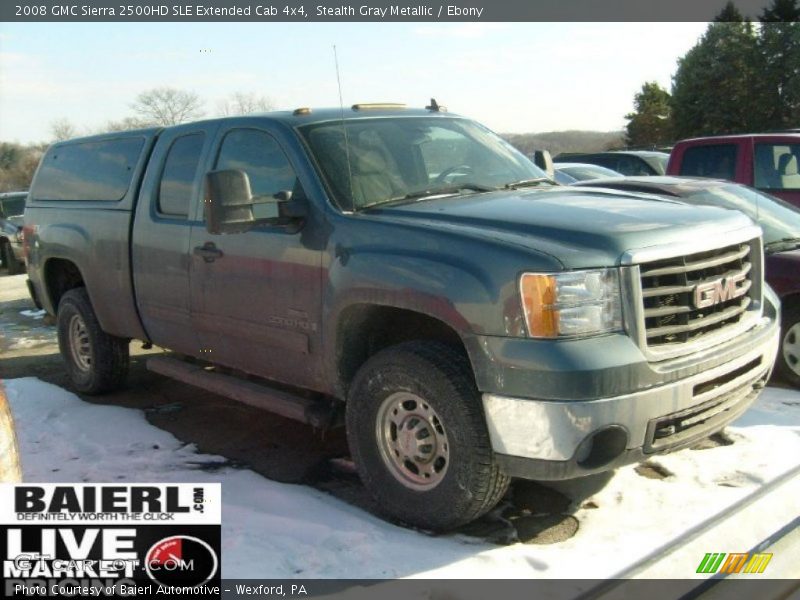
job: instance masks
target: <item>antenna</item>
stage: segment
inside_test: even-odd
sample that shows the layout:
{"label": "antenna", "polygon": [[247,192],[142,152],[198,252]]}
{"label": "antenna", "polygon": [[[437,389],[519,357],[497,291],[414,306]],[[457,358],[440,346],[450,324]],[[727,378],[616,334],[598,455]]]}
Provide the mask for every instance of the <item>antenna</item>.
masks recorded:
{"label": "antenna", "polygon": [[355,202],[352,181],[352,172],[349,148],[349,142],[344,115],[344,110],[342,90],[336,45],[334,43],[333,49],[340,105],[340,111],[341,125],[344,138],[346,159],[348,171],[348,182],[351,206],[350,207],[351,211],[355,209]]}

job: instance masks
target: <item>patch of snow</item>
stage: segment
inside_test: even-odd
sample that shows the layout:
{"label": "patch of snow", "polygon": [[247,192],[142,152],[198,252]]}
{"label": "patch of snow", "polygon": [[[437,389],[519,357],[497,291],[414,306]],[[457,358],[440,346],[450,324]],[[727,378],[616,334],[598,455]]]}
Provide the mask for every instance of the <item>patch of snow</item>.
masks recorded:
{"label": "patch of snow", "polygon": [[39,320],[39,319],[43,319],[46,314],[46,310],[42,309],[40,310],[26,310],[20,311],[20,315],[24,316]]}
{"label": "patch of snow", "polygon": [[35,347],[44,343],[46,343],[39,339],[24,337],[15,337],[17,338],[12,338],[12,342],[9,347],[10,350],[17,350]]}
{"label": "patch of snow", "polygon": [[[69,392],[29,377],[4,382],[17,425],[25,480],[33,482],[113,482],[118,481],[221,482],[223,494],[223,576],[227,578],[261,577],[266,578],[575,578],[578,564],[580,578],[604,578],[614,575],[649,552],[706,519],[722,513],[733,504],[797,465],[800,454],[800,392],[769,387],[755,406],[728,430],[735,444],[702,450],[688,450],[651,460],[674,474],[658,480],[640,476],[631,465],[610,475],[552,484],[585,507],[589,501],[598,507],[573,510],[581,526],[575,537],[557,544],[496,546],[460,535],[430,536],[386,523],[380,519],[315,489],[273,482],[247,470],[223,468],[212,473],[198,469],[197,463],[223,461],[223,457],[198,454],[194,447],[149,424],[140,410],[85,403]],[[788,496],[779,503],[790,521],[797,513],[797,498]],[[680,572],[674,577],[686,577],[692,574]]]}

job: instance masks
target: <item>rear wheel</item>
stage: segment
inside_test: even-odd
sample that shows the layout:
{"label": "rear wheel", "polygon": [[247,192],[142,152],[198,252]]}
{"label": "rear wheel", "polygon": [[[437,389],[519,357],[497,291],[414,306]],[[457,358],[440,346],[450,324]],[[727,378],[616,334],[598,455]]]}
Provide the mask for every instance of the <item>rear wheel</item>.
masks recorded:
{"label": "rear wheel", "polygon": [[346,415],[349,445],[362,480],[384,514],[393,520],[431,530],[447,530],[475,519],[494,507],[506,491],[510,480],[495,463],[480,399],[467,359],[461,354],[442,344],[426,342],[409,342],[383,350],[367,361],[355,378],[347,405]]}
{"label": "rear wheel", "polygon": [[796,303],[784,306],[781,329],[781,342],[776,363],[776,370],[783,380],[796,387],[800,387],[800,306]]}
{"label": "rear wheel", "polygon": [[115,390],[122,385],[127,374],[129,359],[129,340],[109,335],[102,330],[93,309],[85,288],[81,287],[67,291],[62,297],[58,305],[57,322],[59,347],[73,385],[78,391],[88,394],[99,394]]}

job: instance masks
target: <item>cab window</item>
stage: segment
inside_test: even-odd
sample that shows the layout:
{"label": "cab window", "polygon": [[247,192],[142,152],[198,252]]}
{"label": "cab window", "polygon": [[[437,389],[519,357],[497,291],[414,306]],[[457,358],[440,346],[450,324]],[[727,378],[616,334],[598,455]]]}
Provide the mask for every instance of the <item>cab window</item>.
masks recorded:
{"label": "cab window", "polygon": [[204,133],[195,133],[175,138],[167,154],[159,188],[158,203],[158,213],[173,218],[188,218],[194,182],[196,178],[205,137]]}
{"label": "cab window", "polygon": [[288,191],[298,194],[299,183],[295,172],[284,153],[274,138],[265,132],[253,129],[233,129],[225,135],[215,165],[215,170],[225,170],[234,169],[244,171],[248,176],[253,197],[253,211],[256,219],[266,219],[278,217],[275,197],[279,192]]}
{"label": "cab window", "polygon": [[737,146],[733,144],[713,144],[715,145],[694,146],[685,150],[680,169],[681,175],[734,180],[737,155]]}
{"label": "cab window", "polygon": [[800,190],[800,144],[760,143],[755,145],[754,177],[755,187],[763,189],[790,190]]}

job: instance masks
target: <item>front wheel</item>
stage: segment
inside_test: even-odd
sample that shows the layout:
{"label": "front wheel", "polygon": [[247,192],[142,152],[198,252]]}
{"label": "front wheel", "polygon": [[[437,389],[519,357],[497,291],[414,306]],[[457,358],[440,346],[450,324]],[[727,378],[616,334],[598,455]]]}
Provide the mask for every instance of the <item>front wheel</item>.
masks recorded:
{"label": "front wheel", "polygon": [[346,416],[349,445],[361,478],[382,512],[390,519],[429,530],[447,530],[474,520],[494,507],[506,491],[510,480],[495,463],[480,399],[467,358],[443,344],[427,342],[409,342],[385,349],[369,359],[356,375],[346,407]]}
{"label": "front wheel", "polygon": [[9,275],[15,275],[24,272],[25,268],[25,264],[17,259],[11,246],[7,240],[3,240],[0,244],[0,259],[2,259],[3,267],[7,269]]}
{"label": "front wheel", "polygon": [[62,297],[58,305],[57,324],[59,348],[66,365],[72,384],[78,391],[88,394],[98,394],[112,391],[120,387],[126,378],[129,361],[129,345],[128,340],[109,335],[103,331],[98,321],[85,288],[80,287],[67,291]]}
{"label": "front wheel", "polygon": [[786,382],[796,387],[800,387],[800,305],[785,305],[782,318],[781,331],[781,341],[776,362],[776,370],[779,376]]}

